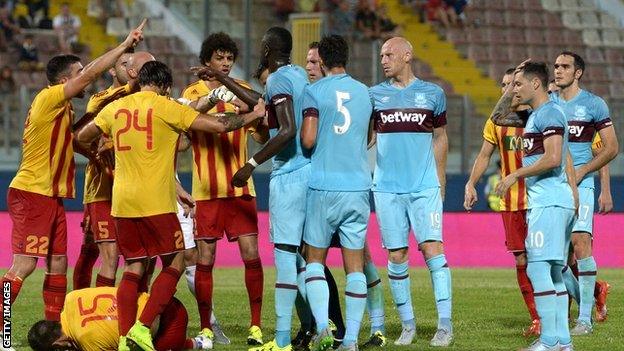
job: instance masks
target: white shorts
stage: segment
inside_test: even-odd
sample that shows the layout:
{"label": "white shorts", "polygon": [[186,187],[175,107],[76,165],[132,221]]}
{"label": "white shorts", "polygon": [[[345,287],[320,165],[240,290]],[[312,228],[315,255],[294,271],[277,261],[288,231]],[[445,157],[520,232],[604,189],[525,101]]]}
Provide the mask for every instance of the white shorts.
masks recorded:
{"label": "white shorts", "polygon": [[190,249],[196,246],[194,239],[194,219],[190,215],[187,217],[184,216],[184,211],[181,205],[177,202],[178,209],[177,216],[183,233],[184,239],[184,243],[185,249]]}

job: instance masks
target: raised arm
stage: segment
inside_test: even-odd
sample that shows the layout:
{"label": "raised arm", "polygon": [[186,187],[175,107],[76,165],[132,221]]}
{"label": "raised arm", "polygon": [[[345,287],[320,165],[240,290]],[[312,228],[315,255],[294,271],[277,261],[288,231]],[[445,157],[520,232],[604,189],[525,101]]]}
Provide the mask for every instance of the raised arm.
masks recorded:
{"label": "raised arm", "polygon": [[495,145],[486,140],[484,140],[480,151],[475,161],[468,180],[465,186],[464,208],[469,211],[470,211],[478,199],[477,192],[474,186],[483,175],[487,169],[492,155],[496,147]]}
{"label": "raised arm", "polygon": [[103,72],[112,67],[120,56],[130,48],[135,46],[143,39],[143,35],[142,31],[147,21],[145,18],[136,29],[132,30],[124,41],[117,47],[109,51],[96,59],[85,66],[79,74],[65,83],[64,88],[64,94],[67,99],[77,96],[90,84],[98,78]]}
{"label": "raised arm", "polygon": [[194,67],[190,69],[201,79],[207,80],[216,79],[246,104],[251,108],[257,103],[258,99],[262,98],[262,94],[243,86],[227,75],[219,71],[214,70],[209,67],[201,66],[203,67]]}

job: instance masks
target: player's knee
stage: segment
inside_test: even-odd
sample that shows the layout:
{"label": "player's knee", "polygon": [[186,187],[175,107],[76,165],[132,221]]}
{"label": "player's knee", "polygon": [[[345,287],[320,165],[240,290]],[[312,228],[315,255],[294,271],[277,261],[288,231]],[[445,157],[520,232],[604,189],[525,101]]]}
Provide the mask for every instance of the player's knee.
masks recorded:
{"label": "player's knee", "polygon": [[198,260],[198,252],[196,248],[193,248],[185,250],[184,254],[184,258],[185,266],[192,266],[196,264]]}
{"label": "player's knee", "polygon": [[527,261],[526,252],[521,252],[516,254],[515,255],[516,266],[523,266],[527,265]]}
{"label": "player's knee", "polygon": [[291,253],[297,253],[298,246],[286,244],[275,244],[275,248],[279,250]]}
{"label": "player's knee", "polygon": [[23,256],[14,256],[14,260],[12,265],[9,271],[17,276],[23,280],[31,274],[36,268],[37,258],[33,257]]}
{"label": "player's knee", "polygon": [[442,243],[437,241],[429,241],[431,242],[426,242],[421,244],[420,247],[421,250],[425,259],[427,260],[436,256],[440,255],[444,253]]}
{"label": "player's knee", "polygon": [[259,257],[257,242],[257,240],[245,240],[241,241],[239,238],[239,245],[241,256],[243,260],[250,260],[255,259]]}
{"label": "player's knee", "polygon": [[50,256],[52,257],[48,258],[47,265],[47,272],[50,273],[56,273],[54,274],[62,273],[66,273],[67,269],[67,256]]}
{"label": "player's knee", "polygon": [[117,246],[113,241],[113,243],[109,243],[101,244],[100,247],[100,254],[103,261],[103,264],[112,265],[117,265],[118,261],[118,255],[119,257]]}
{"label": "player's knee", "polygon": [[407,247],[403,248],[389,250],[389,261],[396,264],[400,264],[406,262],[408,259],[408,251]]}

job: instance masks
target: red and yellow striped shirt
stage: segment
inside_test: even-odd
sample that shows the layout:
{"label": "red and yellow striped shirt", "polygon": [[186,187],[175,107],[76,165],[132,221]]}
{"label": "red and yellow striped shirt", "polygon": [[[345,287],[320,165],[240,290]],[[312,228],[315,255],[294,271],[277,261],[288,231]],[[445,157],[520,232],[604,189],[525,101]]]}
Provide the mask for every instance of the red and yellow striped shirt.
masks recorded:
{"label": "red and yellow striped shirt", "polygon": [[12,181],[9,187],[52,197],[75,198],[75,165],[74,160],[72,127],[74,116],[73,108],[70,101],[64,94],[64,83],[45,88],[39,92],[32,102],[25,124],[23,138],[23,150],[22,159],[16,175]]}
{"label": "red and yellow striped shirt", "polygon": [[[86,204],[101,201],[110,201],[112,196],[112,180],[109,176],[102,172],[97,165],[90,161],[85,168],[85,179],[83,203]],[[112,86],[105,90],[92,95],[89,100],[86,110],[86,114],[92,114],[96,115],[109,103],[129,94],[130,90],[130,86],[126,85],[121,87],[113,88]]]}
{"label": "red and yellow striped shirt", "polygon": [[[193,152],[193,174],[192,195],[195,200],[207,200],[219,198],[238,197],[245,195],[256,196],[252,178],[249,179],[247,185],[241,188],[232,187],[230,183],[234,173],[244,166],[248,158],[247,151],[247,134],[254,129],[250,127],[246,127],[231,132],[217,134],[198,132],[192,132],[191,137]],[[182,93],[183,98],[193,101],[211,92],[205,81],[201,80],[188,86]],[[208,113],[229,112],[235,112],[234,105],[227,103],[220,102]],[[246,82],[238,81],[242,86],[249,87]]]}
{"label": "red and yellow striped shirt", "polygon": [[[483,133],[483,138],[487,141],[497,146],[500,154],[502,171],[503,178],[522,167],[523,148],[523,128],[505,127],[496,126],[489,118],[485,125]],[[520,178],[501,199],[500,211],[517,211],[527,209],[527,197],[525,180]]]}

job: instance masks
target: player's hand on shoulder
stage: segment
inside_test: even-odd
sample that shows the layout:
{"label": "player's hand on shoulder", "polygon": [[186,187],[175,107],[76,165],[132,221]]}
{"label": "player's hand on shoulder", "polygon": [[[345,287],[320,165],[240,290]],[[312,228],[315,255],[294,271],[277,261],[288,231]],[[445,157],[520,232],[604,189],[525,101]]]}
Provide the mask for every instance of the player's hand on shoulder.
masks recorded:
{"label": "player's hand on shoulder", "polygon": [[146,24],[147,24],[147,20],[145,17],[140,24],[139,25],[139,26],[132,30],[122,44],[127,48],[134,47],[143,40],[143,30]]}

